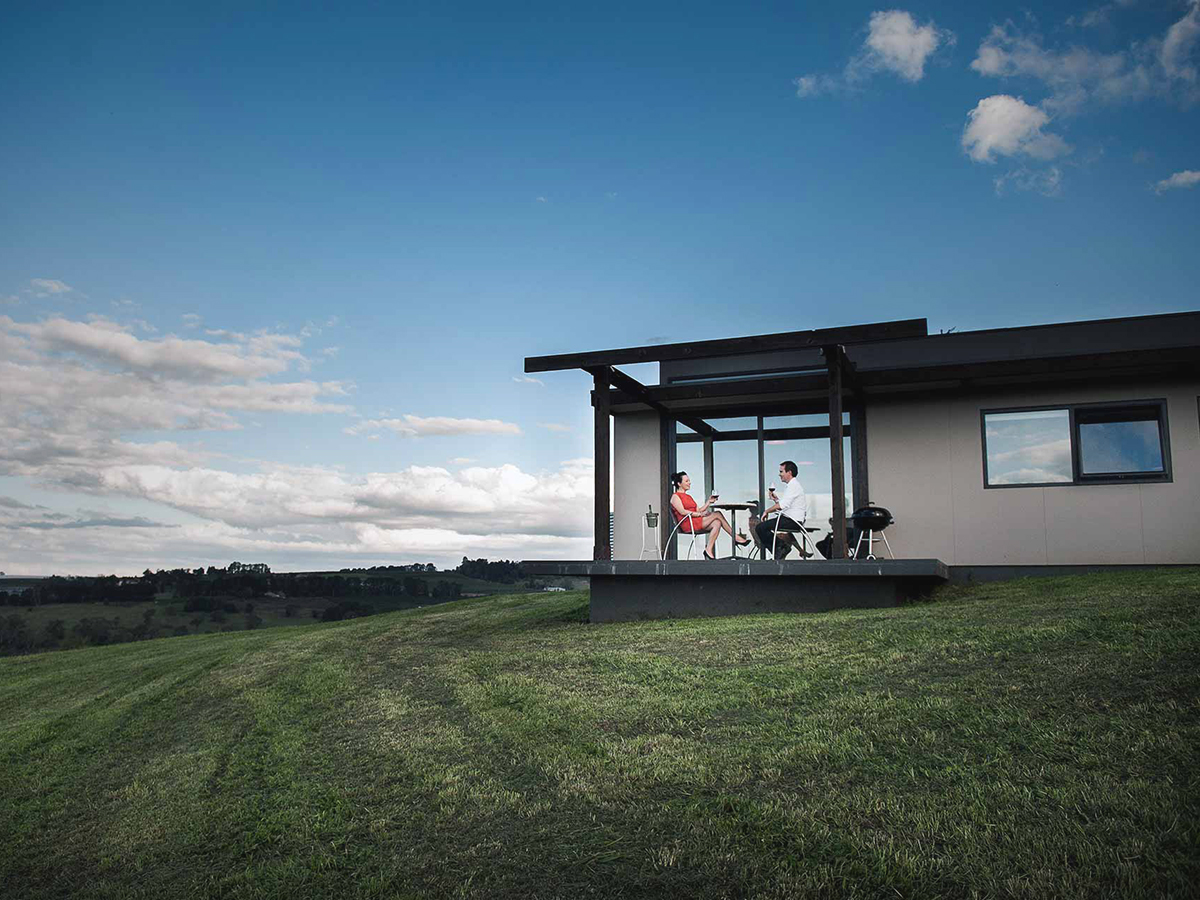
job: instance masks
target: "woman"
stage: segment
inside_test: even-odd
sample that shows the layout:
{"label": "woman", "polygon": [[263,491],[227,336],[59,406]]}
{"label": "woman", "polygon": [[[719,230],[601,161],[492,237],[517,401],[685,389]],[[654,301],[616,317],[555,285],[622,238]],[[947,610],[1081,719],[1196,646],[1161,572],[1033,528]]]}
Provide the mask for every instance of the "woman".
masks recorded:
{"label": "woman", "polygon": [[709,537],[704,554],[705,558],[715,560],[715,547],[719,534],[723,529],[741,547],[749,543],[749,538],[741,535],[735,536],[722,512],[706,513],[714,498],[710,498],[699,508],[687,492],[690,488],[692,482],[686,472],[679,472],[671,475],[673,494],[670,501],[675,521],[680,524],[678,530],[684,533],[708,533]]}

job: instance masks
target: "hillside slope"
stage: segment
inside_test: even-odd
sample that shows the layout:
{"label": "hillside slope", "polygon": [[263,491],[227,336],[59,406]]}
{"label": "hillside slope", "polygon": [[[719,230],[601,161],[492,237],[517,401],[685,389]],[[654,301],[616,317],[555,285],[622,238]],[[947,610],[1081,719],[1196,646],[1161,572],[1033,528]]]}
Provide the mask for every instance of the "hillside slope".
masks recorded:
{"label": "hillside slope", "polygon": [[323,896],[635,897],[956,896],[1090,897],[1194,894],[1200,871],[1200,571],[1163,571],[946,589],[935,602],[900,609],[608,625],[586,625],[586,594],[528,595],[465,601],[331,625],[179,638],[0,660],[0,883],[12,897]]}

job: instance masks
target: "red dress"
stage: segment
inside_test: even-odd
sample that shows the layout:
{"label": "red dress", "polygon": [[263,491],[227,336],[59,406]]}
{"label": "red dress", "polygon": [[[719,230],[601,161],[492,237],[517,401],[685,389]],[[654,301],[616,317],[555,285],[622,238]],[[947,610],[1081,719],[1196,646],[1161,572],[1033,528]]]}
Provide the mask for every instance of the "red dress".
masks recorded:
{"label": "red dress", "polygon": [[[696,528],[702,524],[702,519],[689,516],[679,526],[679,532],[692,534]],[[685,509],[695,513],[697,507],[695,501],[686,493],[677,491],[676,495],[680,498],[681,502]],[[672,504],[671,510],[676,522],[679,523],[686,518],[680,515]]]}

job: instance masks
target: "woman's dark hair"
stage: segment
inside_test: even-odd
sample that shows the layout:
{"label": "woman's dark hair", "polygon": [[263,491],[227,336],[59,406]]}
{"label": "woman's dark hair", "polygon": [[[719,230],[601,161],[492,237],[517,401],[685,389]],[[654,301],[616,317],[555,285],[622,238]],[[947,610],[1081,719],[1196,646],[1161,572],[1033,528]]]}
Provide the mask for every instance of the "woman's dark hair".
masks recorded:
{"label": "woman's dark hair", "polygon": [[682,471],[671,474],[670,478],[673,490],[678,490],[678,489],[683,477],[687,474],[685,471]]}

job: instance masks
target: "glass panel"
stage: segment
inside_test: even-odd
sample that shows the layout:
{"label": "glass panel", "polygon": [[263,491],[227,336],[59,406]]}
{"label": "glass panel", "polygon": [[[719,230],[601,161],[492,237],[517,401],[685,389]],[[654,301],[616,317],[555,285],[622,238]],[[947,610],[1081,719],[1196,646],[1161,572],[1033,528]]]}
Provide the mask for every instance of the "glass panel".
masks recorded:
{"label": "glass panel", "polygon": [[823,365],[805,368],[765,372],[701,375],[691,375],[675,376],[670,379],[670,384],[698,384],[737,381],[749,381],[823,373],[827,371]]}
{"label": "glass panel", "polygon": [[704,419],[720,432],[746,430],[755,431],[757,427],[757,416],[742,416],[722,418],[709,415]]}
{"label": "glass panel", "polygon": [[[1079,432],[1081,475],[1117,474],[1149,472],[1162,473],[1164,469],[1157,410],[1152,410],[1153,420],[1145,420],[1139,411],[1130,411],[1125,421],[1082,422],[1084,414],[1080,413]],[[1104,419],[1116,418],[1105,414]]]}
{"label": "glass panel", "polygon": [[[704,501],[703,443],[676,444],[676,459],[677,471],[687,472],[693,482],[689,493],[699,507]],[[691,536],[684,536],[677,545],[679,552],[679,558],[686,558],[688,544],[691,540]],[[665,528],[674,529],[676,522],[669,512],[664,518]],[[699,543],[694,559],[702,549]]]}
{"label": "glass panel", "polygon": [[703,443],[697,442],[676,445],[676,457],[677,471],[687,472],[691,478],[693,483],[691,494],[698,504],[703,502],[700,497],[704,490]]}
{"label": "glass panel", "polygon": [[1067,483],[1072,481],[1070,434],[1070,418],[1067,409],[985,414],[984,421],[987,458],[987,484],[992,485]]}
{"label": "glass panel", "polygon": [[[717,505],[758,503],[758,449],[757,440],[749,441],[714,442],[714,489],[720,494]],[[736,528],[749,535],[748,521],[752,512],[748,510],[721,510],[731,525],[736,520]],[[722,531],[719,537],[716,552],[718,556],[728,556],[732,553],[731,538]]]}
{"label": "glass panel", "polygon": [[[829,419],[828,411],[814,414],[783,416],[770,416],[764,417],[764,429],[800,427],[828,427]],[[850,412],[843,412],[843,424],[850,424]]]}
{"label": "glass panel", "polygon": [[[807,526],[822,529],[810,535],[813,541],[820,540],[830,532],[829,521],[832,516],[832,501],[830,461],[830,443],[825,439],[765,441],[765,471],[767,487],[774,484],[777,493],[784,488],[777,471],[784,460],[794,461],[797,465],[799,479],[806,493],[807,511]],[[851,442],[849,438],[843,438],[843,466],[847,516],[853,511],[853,482],[851,459]]]}

